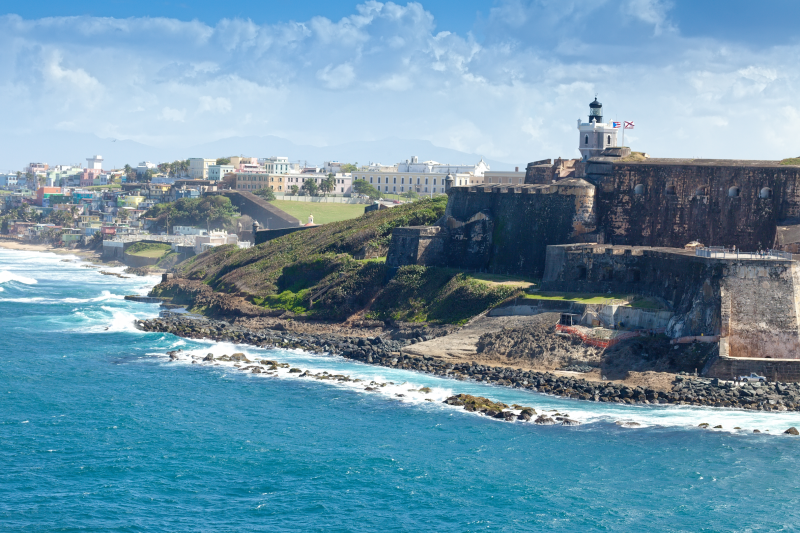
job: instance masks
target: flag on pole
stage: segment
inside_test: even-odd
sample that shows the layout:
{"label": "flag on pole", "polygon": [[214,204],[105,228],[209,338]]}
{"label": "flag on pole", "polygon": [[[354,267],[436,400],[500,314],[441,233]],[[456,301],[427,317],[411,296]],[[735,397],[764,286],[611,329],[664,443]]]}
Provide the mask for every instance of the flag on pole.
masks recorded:
{"label": "flag on pole", "polygon": [[634,122],[632,121],[625,121],[624,128],[625,129],[634,129]]}
{"label": "flag on pole", "polygon": [[622,124],[619,122],[612,122],[612,127],[615,128],[620,128]]}

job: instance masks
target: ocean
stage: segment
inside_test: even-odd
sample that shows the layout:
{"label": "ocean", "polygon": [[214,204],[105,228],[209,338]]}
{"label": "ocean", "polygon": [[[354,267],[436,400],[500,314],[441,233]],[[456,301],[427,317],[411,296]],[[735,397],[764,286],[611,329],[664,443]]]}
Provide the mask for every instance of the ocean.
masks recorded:
{"label": "ocean", "polygon": [[[789,426],[800,426],[800,414],[751,412],[671,406],[610,406],[366,365],[335,357],[188,340],[166,334],[137,332],[132,320],[157,316],[158,306],[123,300],[125,294],[145,294],[158,278],[108,276],[70,256],[0,249],[0,531],[795,531],[799,496],[800,438],[781,434]],[[463,392],[563,413],[583,423],[574,427],[501,422],[441,404],[449,395]],[[286,362],[294,367],[392,384],[367,393],[363,383],[312,380],[282,370],[278,376],[244,373],[231,365],[193,364],[209,352],[218,356],[236,352]],[[179,361],[169,361],[167,351],[181,349]],[[715,431],[697,428],[700,422],[723,426]],[[621,427],[617,421],[637,421],[641,427]]]}

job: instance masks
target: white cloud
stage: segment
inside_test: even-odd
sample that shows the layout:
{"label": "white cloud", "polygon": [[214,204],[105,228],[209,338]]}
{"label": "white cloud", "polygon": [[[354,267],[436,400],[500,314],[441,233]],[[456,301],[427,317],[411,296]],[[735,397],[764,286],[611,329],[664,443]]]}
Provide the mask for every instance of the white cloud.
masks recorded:
{"label": "white cloud", "polygon": [[159,116],[162,120],[177,122],[184,122],[186,115],[186,110],[180,110],[168,107],[164,107],[161,112]]}
{"label": "white cloud", "polygon": [[222,97],[218,97],[202,96],[198,99],[200,100],[199,111],[202,112],[229,112],[232,108],[231,102],[228,98]]}
{"label": "white cloud", "polygon": [[[708,157],[778,158],[798,151],[791,143],[799,128],[788,121],[795,109],[798,44],[759,49],[705,38],[686,38],[670,17],[670,4],[655,0],[595,1],[590,6],[576,0],[499,0],[474,34],[437,30],[434,18],[420,3],[397,4],[367,1],[339,21],[318,17],[296,23],[258,24],[249,20],[225,19],[214,25],[160,18],[127,19],[70,17],[24,20],[14,15],[0,16],[1,101],[15,103],[3,110],[7,123],[102,134],[175,149],[175,157],[187,157],[179,147],[212,141],[220,136],[279,135],[301,144],[332,144],[389,137],[431,140],[434,144],[475,152],[521,166],[537,158],[577,156],[575,118],[586,116],[588,103],[597,91],[609,118],[637,120],[636,147],[660,157],[703,154]],[[238,112],[237,121],[217,128],[206,127],[210,113],[227,113]],[[320,116],[337,127],[319,129]],[[617,32],[590,31],[586,28],[616,28]]]}
{"label": "white cloud", "polygon": [[346,88],[352,83],[355,78],[355,73],[352,65],[348,63],[344,63],[336,66],[328,65],[317,71],[317,77],[327,88],[336,90]]}

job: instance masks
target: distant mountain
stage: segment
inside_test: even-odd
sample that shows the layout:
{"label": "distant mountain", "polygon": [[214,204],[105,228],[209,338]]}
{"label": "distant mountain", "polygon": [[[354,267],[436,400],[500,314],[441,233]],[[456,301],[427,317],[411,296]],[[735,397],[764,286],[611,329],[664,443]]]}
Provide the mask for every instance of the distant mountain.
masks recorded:
{"label": "distant mountain", "polygon": [[[355,141],[333,146],[298,145],[284,138],[273,136],[262,136],[232,137],[184,148],[156,148],[129,140],[104,139],[92,134],[57,131],[50,131],[34,134],[16,135],[12,132],[5,131],[0,134],[0,172],[21,170],[31,162],[42,162],[50,164],[86,164],[86,158],[97,154],[102,155],[105,161],[104,168],[120,168],[126,164],[136,165],[140,161],[162,162],[193,157],[214,158],[235,155],[263,157],[274,156],[285,156],[294,162],[306,162],[310,165],[321,165],[324,161],[335,160],[345,163],[365,164],[375,162],[390,165],[418,156],[420,161],[435,160],[441,163],[462,164],[473,164],[481,160],[481,155],[436,146],[429,141],[421,140],[390,138],[374,141]],[[493,170],[513,170],[514,166],[524,167],[526,162],[509,163],[484,158]]]}
{"label": "distant mountain", "polygon": [[131,140],[118,140],[104,139],[92,134],[58,131],[49,131],[35,134],[17,135],[7,130],[0,133],[0,172],[21,170],[31,162],[43,162],[51,165],[64,164],[79,164],[86,165],[86,158],[101,154],[105,160],[104,168],[120,168],[127,164],[135,165],[142,160],[159,161],[170,159],[169,151],[157,149]]}
{"label": "distant mountain", "polygon": [[[191,157],[216,157],[238,155],[263,157],[268,156],[286,156],[293,162],[306,162],[310,165],[320,165],[325,161],[333,160],[345,163],[355,163],[364,164],[375,162],[390,165],[418,156],[420,161],[435,160],[441,163],[462,164],[476,164],[483,156],[437,146],[429,141],[393,138],[388,138],[375,141],[355,141],[332,146],[321,147],[309,145],[298,145],[284,138],[273,136],[233,137],[194,146],[187,150],[192,153]],[[513,170],[514,166],[524,167],[527,162],[510,163],[483,158],[493,170]]]}

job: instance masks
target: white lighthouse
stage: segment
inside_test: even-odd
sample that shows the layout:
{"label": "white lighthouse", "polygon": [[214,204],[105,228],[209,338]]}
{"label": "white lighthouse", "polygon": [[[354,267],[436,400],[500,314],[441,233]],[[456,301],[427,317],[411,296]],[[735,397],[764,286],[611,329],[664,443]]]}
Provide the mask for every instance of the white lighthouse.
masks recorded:
{"label": "white lighthouse", "polygon": [[580,134],[579,147],[583,160],[585,161],[592,157],[599,155],[604,149],[617,146],[617,128],[613,128],[613,123],[603,123],[603,116],[602,105],[595,96],[595,100],[589,104],[590,109],[589,118],[589,122],[584,123],[578,118],[578,129]]}

